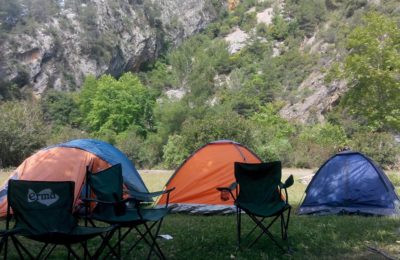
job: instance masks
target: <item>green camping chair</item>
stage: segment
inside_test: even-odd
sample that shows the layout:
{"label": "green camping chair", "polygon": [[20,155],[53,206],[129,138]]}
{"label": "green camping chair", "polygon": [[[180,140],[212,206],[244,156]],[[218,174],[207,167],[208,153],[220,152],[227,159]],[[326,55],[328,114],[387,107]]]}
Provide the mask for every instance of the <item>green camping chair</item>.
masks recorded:
{"label": "green camping chair", "polygon": [[[88,257],[91,259],[98,259],[108,240],[111,236],[114,230],[113,226],[105,228],[98,228],[78,226],[78,222],[72,213],[74,198],[74,182],[69,181],[57,182],[16,180],[10,180],[8,183],[8,203],[6,225],[6,229],[1,232],[2,239],[0,245],[0,250],[4,249],[4,259],[7,259],[8,249],[8,240],[11,239],[20,259],[28,258],[33,259],[48,258],[56,246],[62,245],[67,249],[68,257],[72,256],[78,259],[80,258],[77,253],[71,246],[75,244],[80,244],[83,248],[84,258]],[[94,254],[90,254],[86,244],[87,240],[104,234],[104,239]],[[39,250],[32,248],[27,248],[20,240],[21,236],[25,238],[43,243]],[[15,219],[15,226],[10,229],[10,221],[12,217]]]}
{"label": "green camping chair", "polygon": [[[154,208],[145,203],[153,198],[166,193],[168,197],[172,189],[164,191],[150,193],[146,193],[129,191],[130,198],[123,198],[123,180],[121,164],[117,164],[98,173],[91,173],[88,168],[86,185],[87,199],[82,200],[86,203],[86,212],[87,220],[93,225],[95,225],[94,220],[103,222],[119,226],[118,231],[118,241],[113,245],[108,245],[110,252],[119,257],[121,256],[121,243],[127,236],[130,232],[135,230],[139,236],[138,240],[133,242],[124,255],[128,255],[142,240],[151,248],[148,254],[148,259],[154,251],[160,259],[166,259],[156,240],[162,223],[165,216],[169,213],[168,204],[162,208]],[[95,203],[94,209],[89,212],[91,203]],[[89,198],[90,193],[94,193],[94,198]],[[126,228],[122,234],[121,233],[121,228]]]}
{"label": "green camping chair", "polygon": [[[235,174],[236,182],[229,187],[223,187],[217,188],[221,193],[221,199],[225,193],[233,197],[237,210],[237,232],[238,246],[240,249],[241,243],[241,213],[242,209],[256,224],[250,231],[246,237],[247,238],[259,227],[261,232],[250,245],[249,247],[253,246],[260,238],[264,234],[268,236],[279,248],[286,252],[282,245],[275,239],[269,229],[276,220],[280,218],[281,222],[281,236],[284,241],[288,239],[287,233],[290,215],[291,207],[288,202],[287,188],[293,184],[293,178],[292,174],[284,183],[281,183],[281,162],[277,161],[275,162],[251,164],[235,162]],[[269,224],[263,224],[268,219],[270,220]],[[287,216],[285,220],[284,214],[287,210]],[[284,189],[285,196],[281,193]],[[235,194],[232,192],[236,190]]]}

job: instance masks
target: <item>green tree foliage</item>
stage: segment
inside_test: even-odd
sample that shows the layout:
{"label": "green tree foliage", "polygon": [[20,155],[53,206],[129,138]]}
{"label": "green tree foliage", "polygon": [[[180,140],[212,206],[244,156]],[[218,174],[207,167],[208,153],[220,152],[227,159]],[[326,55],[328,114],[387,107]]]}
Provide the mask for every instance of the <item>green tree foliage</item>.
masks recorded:
{"label": "green tree foliage", "polygon": [[79,117],[79,108],[74,94],[69,93],[60,91],[53,90],[49,90],[44,95],[41,100],[41,106],[43,114],[45,121],[50,122],[61,125],[75,125]]}
{"label": "green tree foliage", "polygon": [[337,125],[333,125],[329,123],[317,124],[313,126],[303,126],[299,134],[291,140],[293,147],[293,152],[290,159],[294,166],[309,168],[318,167],[328,158],[348,143],[347,137],[343,129]]}
{"label": "green tree foliage", "polygon": [[169,138],[167,144],[164,149],[163,159],[166,166],[169,167],[175,167],[182,163],[183,159],[208,142],[224,139],[234,140],[252,148],[252,140],[251,127],[247,121],[236,113],[225,109],[217,111],[210,111],[201,118],[200,119],[190,118],[183,123],[182,129],[179,135],[174,135]]}
{"label": "green tree foliage", "polygon": [[150,87],[157,92],[158,95],[161,95],[163,91],[165,91],[171,88],[173,84],[173,75],[171,69],[167,67],[169,66],[164,61],[160,59],[153,64],[148,66],[146,73],[141,73],[140,76],[145,85]]}
{"label": "green tree foliage", "polygon": [[377,130],[392,129],[400,130],[400,83],[399,79],[400,71],[400,28],[394,20],[377,13],[370,13],[365,16],[363,24],[355,28],[348,37],[347,45],[349,53],[344,62],[344,74],[351,88],[346,94],[343,100],[343,105],[348,106],[351,113],[367,120],[368,125],[373,129]]}
{"label": "green tree foliage", "polygon": [[286,10],[289,16],[296,20],[299,24],[299,28],[304,31],[305,35],[309,37],[313,35],[317,26],[324,20],[326,15],[326,11],[325,0],[287,0],[286,3]]}
{"label": "green tree foliage", "polygon": [[184,42],[181,46],[171,53],[168,57],[169,64],[171,65],[175,88],[178,88],[186,90],[188,99],[197,106],[201,106],[211,95],[215,93],[214,84],[214,76],[218,73],[226,73],[231,70],[230,63],[229,54],[227,50],[227,44],[223,41],[220,40],[212,41],[205,35],[198,35],[200,36],[195,36]]}
{"label": "green tree foliage", "polygon": [[179,135],[171,135],[168,140],[167,144],[164,146],[163,151],[163,162],[165,167],[169,169],[177,168],[190,154],[190,152],[186,146],[184,137],[183,137]]}
{"label": "green tree foliage", "polygon": [[140,166],[139,163],[141,161],[140,154],[140,150],[143,145],[144,141],[144,137],[137,134],[137,131],[133,130],[128,130],[119,134],[116,139],[116,145],[120,150],[126,154],[128,158],[138,166]]}
{"label": "green tree foliage", "polygon": [[17,85],[12,82],[6,82],[2,80],[0,80],[0,100],[3,101],[11,100],[22,99],[23,97],[22,92],[17,86]]}
{"label": "green tree foliage", "polygon": [[0,105],[0,167],[16,166],[36,150],[46,145],[46,128],[44,123],[42,120],[42,116],[40,108],[36,103],[24,101],[14,102],[9,101]]}
{"label": "green tree foliage", "polygon": [[380,165],[387,168],[394,167],[399,167],[400,161],[400,146],[394,139],[393,135],[386,133],[360,132],[356,132],[352,138],[350,145],[353,150],[361,151],[362,152],[369,156]]}
{"label": "green tree foliage", "polygon": [[259,108],[259,111],[253,114],[250,120],[254,125],[253,136],[254,134],[255,151],[262,159],[267,161],[280,160],[286,163],[288,159],[288,155],[292,149],[290,142],[290,137],[294,134],[295,130],[294,126],[284,119],[279,116],[279,111],[282,107],[282,103],[270,103]]}
{"label": "green tree foliage", "polygon": [[168,139],[168,136],[176,134],[180,132],[183,122],[188,118],[189,114],[189,109],[185,102],[181,101],[169,101],[168,99],[164,99],[156,104],[154,111],[154,116],[156,124],[157,131],[164,141],[165,143]]}
{"label": "green tree foliage", "polygon": [[222,139],[227,139],[232,140],[251,146],[252,142],[251,129],[247,121],[237,113],[226,110],[220,111],[210,111],[200,119],[190,119],[184,122],[181,132],[181,135],[185,138],[188,149],[192,152],[194,151],[203,145],[209,142]]}
{"label": "green tree foliage", "polygon": [[117,133],[123,132],[130,127],[135,126],[141,135],[145,135],[148,130],[152,127],[152,120],[153,108],[155,101],[154,97],[146,87],[142,85],[138,78],[131,73],[126,73],[118,80],[108,75],[104,75],[97,80],[93,77],[88,77],[85,81],[79,99],[79,103],[82,116],[82,124],[88,127],[90,131],[101,133],[111,131]]}

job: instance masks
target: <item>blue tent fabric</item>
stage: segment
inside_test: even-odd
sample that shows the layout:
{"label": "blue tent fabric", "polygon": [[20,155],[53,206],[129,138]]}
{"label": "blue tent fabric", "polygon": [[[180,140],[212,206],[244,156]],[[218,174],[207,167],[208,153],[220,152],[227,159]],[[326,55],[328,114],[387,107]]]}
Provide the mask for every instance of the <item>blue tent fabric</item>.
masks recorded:
{"label": "blue tent fabric", "polygon": [[394,215],[399,213],[398,208],[399,199],[392,184],[383,171],[370,159],[366,156],[360,153],[351,151],[345,151],[335,155],[322,165],[313,178],[306,190],[306,196],[298,212],[300,214],[311,214],[318,215],[348,213],[364,214],[371,215]]}
{"label": "blue tent fabric", "polygon": [[54,147],[65,147],[81,149],[89,152],[94,154],[100,158],[106,161],[112,165],[119,163],[121,163],[123,175],[124,183],[130,191],[149,192],[135,167],[133,163],[127,158],[125,154],[112,145],[108,143],[99,140],[91,139],[77,139],[64,143],[60,144],[47,148],[48,149]]}

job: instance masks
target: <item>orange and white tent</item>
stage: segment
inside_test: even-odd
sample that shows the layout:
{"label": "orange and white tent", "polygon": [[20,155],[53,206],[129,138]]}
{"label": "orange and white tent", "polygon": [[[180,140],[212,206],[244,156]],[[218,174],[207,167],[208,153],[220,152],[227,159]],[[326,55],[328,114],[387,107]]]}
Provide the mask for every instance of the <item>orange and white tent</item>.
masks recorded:
{"label": "orange and white tent", "polygon": [[[225,201],[221,200],[220,193],[216,187],[227,187],[235,181],[234,172],[234,162],[259,163],[261,161],[256,154],[244,146],[236,142],[227,140],[221,140],[214,142],[208,143],[189,156],[170,178],[166,185],[166,190],[175,187],[175,189],[170,195],[169,204],[174,212],[185,212],[203,214],[229,213],[235,210],[232,199]],[[165,205],[167,197],[163,195],[158,202],[158,205]]]}
{"label": "orange and white tent", "polygon": [[[77,205],[81,196],[84,185],[87,168],[92,172],[96,173],[118,163],[121,164],[124,183],[128,191],[132,191],[149,192],[132,162],[119,150],[111,144],[99,140],[89,139],[78,139],[42,149],[26,159],[10,176],[9,179],[40,181],[71,181],[75,182],[75,199],[74,204]],[[4,217],[7,212],[7,200],[8,178],[0,189],[0,217]]]}

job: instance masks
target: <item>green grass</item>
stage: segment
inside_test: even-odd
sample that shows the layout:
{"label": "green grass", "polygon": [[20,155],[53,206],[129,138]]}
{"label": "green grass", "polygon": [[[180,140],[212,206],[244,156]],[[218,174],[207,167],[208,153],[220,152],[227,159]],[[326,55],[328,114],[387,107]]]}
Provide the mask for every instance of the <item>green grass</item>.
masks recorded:
{"label": "green grass", "polygon": [[[289,230],[289,236],[290,244],[295,251],[292,256],[282,254],[268,239],[264,238],[250,249],[244,247],[241,251],[236,249],[236,221],[234,215],[218,216],[199,216],[179,214],[171,214],[166,217],[160,233],[173,236],[173,240],[160,240],[160,245],[168,259],[306,259],[385,259],[382,255],[369,251],[367,246],[375,248],[396,258],[400,258],[400,218],[387,217],[335,216],[316,217],[292,215]],[[156,173],[142,173],[143,179],[151,191],[162,188],[172,172],[158,172]],[[289,197],[295,212],[306,187],[297,179],[312,172],[299,170],[295,183],[289,190]],[[131,254],[127,259],[145,259],[147,251],[145,246],[142,246]],[[65,258],[65,253],[63,249],[58,249],[54,258]],[[251,221],[244,215],[244,229],[250,229]],[[38,244],[24,240],[30,249],[36,250]],[[131,236],[123,243],[126,249],[135,236]],[[400,173],[392,171],[388,176],[397,178]],[[278,225],[271,229],[274,234],[278,234],[279,230]],[[90,244],[93,249],[100,242],[96,240]],[[16,252],[12,248],[12,255],[17,259]],[[284,178],[289,173],[285,171]]]}

